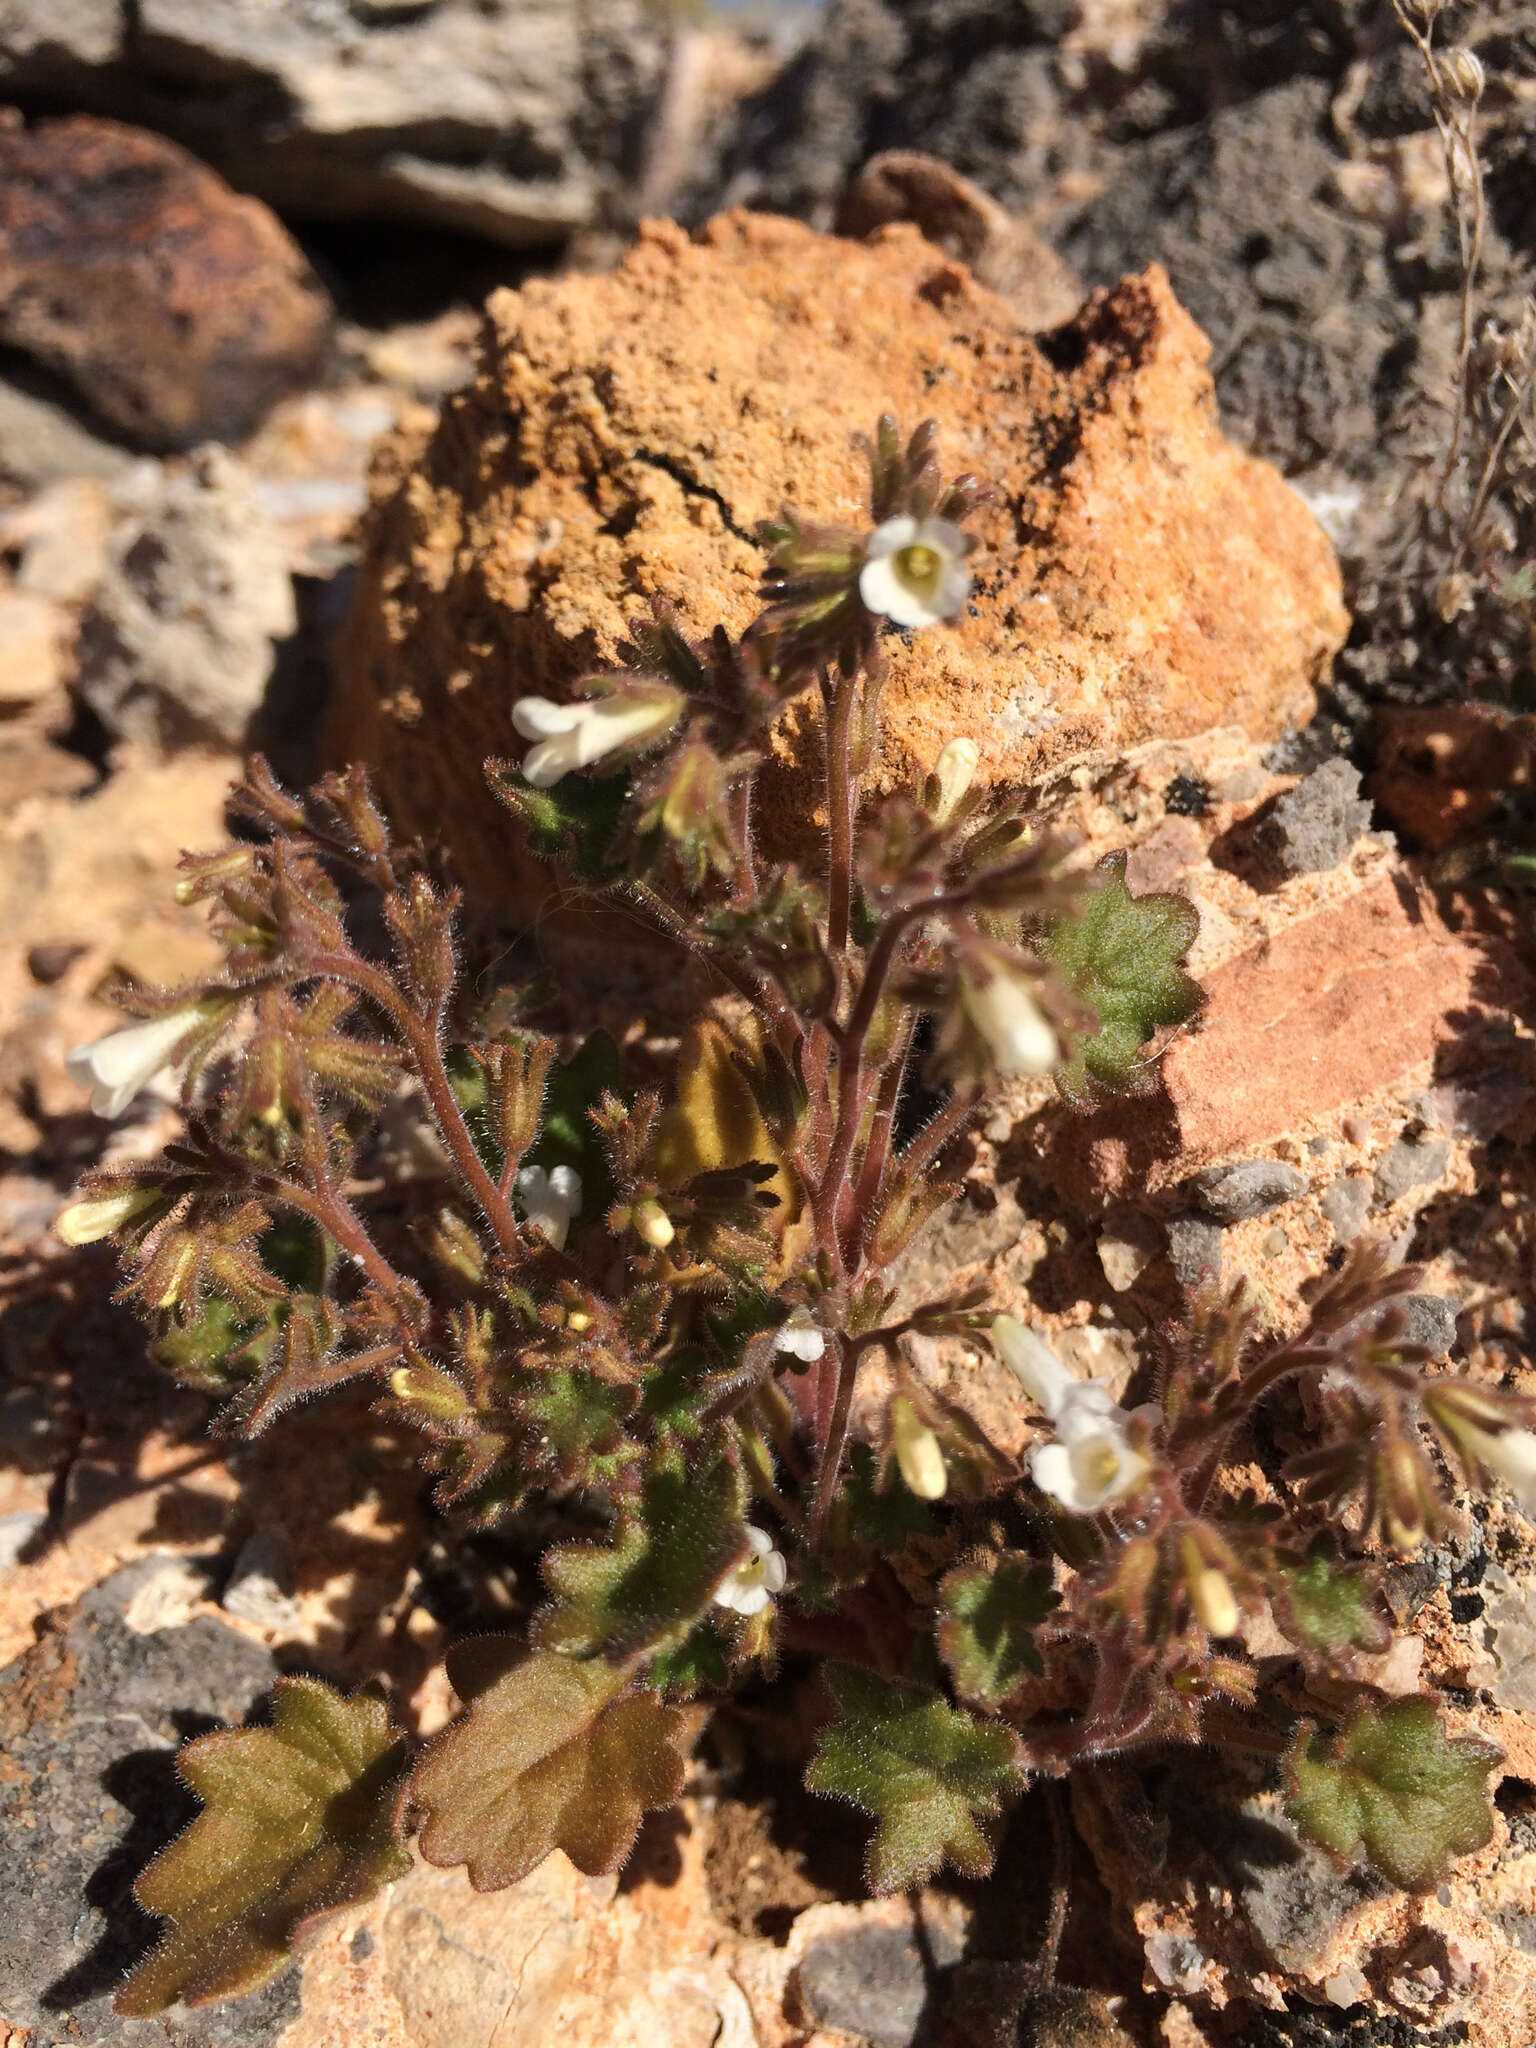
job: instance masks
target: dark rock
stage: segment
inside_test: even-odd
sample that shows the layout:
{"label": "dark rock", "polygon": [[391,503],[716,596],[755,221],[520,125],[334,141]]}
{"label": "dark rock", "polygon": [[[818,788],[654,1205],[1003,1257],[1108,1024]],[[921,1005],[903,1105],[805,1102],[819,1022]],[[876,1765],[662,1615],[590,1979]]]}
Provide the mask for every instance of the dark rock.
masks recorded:
{"label": "dark rock", "polygon": [[70,107],[126,118],[175,138],[231,181],[290,217],[432,224],[518,247],[555,246],[602,216],[662,87],[668,44],[657,8],[632,0],[420,0],[413,7],[329,3],[251,7],[242,0],[136,0],[132,7],[81,0],[14,0],[0,12],[0,95],[29,108]]}
{"label": "dark rock", "polygon": [[1364,1229],[1371,1205],[1372,1183],[1363,1176],[1342,1176],[1330,1185],[1321,1198],[1319,1206],[1326,1220],[1332,1225],[1337,1243],[1343,1245],[1353,1241]]}
{"label": "dark rock", "polygon": [[1373,1179],[1375,1201],[1380,1207],[1390,1206],[1416,1187],[1433,1184],[1441,1177],[1449,1158],[1449,1143],[1445,1139],[1423,1133],[1418,1135],[1399,1137],[1377,1164]]}
{"label": "dark rock", "polygon": [[1370,826],[1371,804],[1360,797],[1361,775],[1349,762],[1337,758],[1324,763],[1278,799],[1254,831],[1255,846],[1271,871],[1283,877],[1326,872],[1344,863],[1356,837]]}
{"label": "dark rock", "polygon": [[1279,1161],[1263,1160],[1207,1169],[1196,1177],[1195,1185],[1205,1211],[1221,1223],[1233,1223],[1254,1217],[1297,1197],[1307,1186],[1306,1177],[1295,1168]]}
{"label": "dark rock", "polygon": [[1391,1302],[1368,1311],[1348,1326],[1350,1333],[1358,1334],[1370,1330],[1395,1311],[1404,1319],[1403,1341],[1423,1346],[1435,1355],[1443,1355],[1453,1349],[1457,1336],[1458,1305],[1454,1301],[1425,1293],[1414,1293],[1396,1297]]}
{"label": "dark rock", "polygon": [[799,1993],[814,2019],[826,2025],[845,2030],[873,2048],[909,2048],[918,2039],[930,1993],[930,1966],[952,1964],[959,1955],[959,1945],[937,1928],[925,1928],[922,1935],[899,1927],[873,1925],[816,1940],[807,1950],[798,1968]]}
{"label": "dark rock", "polygon": [[0,339],[66,376],[103,421],[140,446],[169,449],[244,435],[276,397],[312,375],[327,337],[331,312],[326,295],[294,241],[260,202],[236,194],[182,149],[137,129],[85,117],[0,130]]}
{"label": "dark rock", "polygon": [[272,1684],[276,1669],[267,1651],[209,1618],[142,1636],[128,1627],[123,1616],[135,1592],[166,1562],[151,1556],[126,1568],[49,1620],[38,1643],[0,1675],[0,1743],[8,1762],[0,1787],[0,1863],[7,1872],[7,1939],[0,1947],[0,2013],[14,2025],[35,2029],[41,2041],[65,2040],[89,2048],[257,2048],[276,2040],[298,2011],[297,1981],[289,1973],[249,2000],[160,2020],[121,2020],[109,2008],[123,1973],[151,1945],[156,1925],[134,1904],[130,1888],[138,1870],[191,1819],[196,1805],[173,1771],[178,1741],[220,1723],[239,1723]]}
{"label": "dark rock", "polygon": [[1183,1214],[1169,1218],[1167,1227],[1169,1257],[1177,1279],[1186,1290],[1192,1290],[1203,1284],[1214,1285],[1220,1280],[1222,1265],[1222,1233],[1219,1224],[1196,1214]]}

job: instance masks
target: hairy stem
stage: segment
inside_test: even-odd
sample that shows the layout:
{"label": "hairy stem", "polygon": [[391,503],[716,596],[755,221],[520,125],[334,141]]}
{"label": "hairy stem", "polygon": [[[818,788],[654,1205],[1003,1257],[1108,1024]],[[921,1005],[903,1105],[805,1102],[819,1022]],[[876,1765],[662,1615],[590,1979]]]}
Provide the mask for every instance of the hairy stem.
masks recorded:
{"label": "hairy stem", "polygon": [[[376,1247],[355,1211],[335,1187],[327,1171],[318,1168],[315,1174],[316,1185],[311,1190],[286,1179],[273,1177],[271,1192],[315,1221],[391,1300],[405,1300],[415,1290]],[[259,1191],[264,1182],[257,1180]]]}
{"label": "hairy stem", "polygon": [[835,959],[846,953],[849,941],[853,864],[853,827],[855,798],[850,771],[850,739],[857,677],[843,672],[830,702],[825,743],[828,811],[828,949]]}

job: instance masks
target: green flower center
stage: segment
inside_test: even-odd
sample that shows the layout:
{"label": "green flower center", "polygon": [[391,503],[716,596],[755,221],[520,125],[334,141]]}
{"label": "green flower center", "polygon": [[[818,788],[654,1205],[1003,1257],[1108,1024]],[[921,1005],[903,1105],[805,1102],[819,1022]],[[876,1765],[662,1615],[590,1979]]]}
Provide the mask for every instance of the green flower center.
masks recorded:
{"label": "green flower center", "polygon": [[924,544],[912,544],[898,552],[895,558],[897,572],[903,584],[922,595],[931,595],[936,589],[943,570],[943,559],[936,549]]}

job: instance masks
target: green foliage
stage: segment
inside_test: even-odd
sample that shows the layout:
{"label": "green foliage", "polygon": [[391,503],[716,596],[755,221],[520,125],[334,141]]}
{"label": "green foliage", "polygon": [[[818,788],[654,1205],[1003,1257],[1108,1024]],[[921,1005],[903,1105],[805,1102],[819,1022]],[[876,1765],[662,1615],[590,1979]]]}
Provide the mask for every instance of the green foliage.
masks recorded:
{"label": "green foliage", "polygon": [[1187,899],[1173,894],[1131,895],[1126,882],[1126,855],[1116,853],[1102,863],[1103,881],[1078,915],[1056,921],[1048,929],[1042,946],[1075,996],[1092,1010],[1098,1021],[1098,1031],[1081,1041],[1074,1057],[1057,1071],[1060,1084],[1070,1100],[1089,1098],[1094,1083],[1113,1093],[1137,1092],[1152,1085],[1140,1053],[1158,1029],[1183,1024],[1195,1015],[1204,998],[1199,987],[1180,966],[1199,932],[1199,914]]}
{"label": "green foliage", "polygon": [[869,1445],[856,1445],[851,1454],[849,1471],[840,1500],[840,1522],[851,1540],[869,1545],[881,1556],[893,1556],[902,1550],[909,1538],[937,1540],[941,1527],[932,1510],[893,1476],[890,1484],[882,1489],[879,1484],[879,1463]]}
{"label": "green foliage", "polygon": [[648,1469],[634,1510],[622,1515],[612,1543],[557,1545],[546,1554],[543,1573],[554,1599],[535,1620],[535,1639],[542,1648],[577,1657],[626,1657],[680,1642],[707,1609],[724,1574],[746,1555],[745,1484],[736,1454],[722,1441],[711,1458],[699,1464],[676,1455],[657,1457]]}
{"label": "green foliage", "polygon": [[1425,1890],[1445,1876],[1455,1858],[1480,1848],[1491,1838],[1492,1818],[1486,1781],[1501,1752],[1480,1737],[1447,1738],[1435,1700],[1415,1695],[1357,1709],[1336,1736],[1326,1741],[1309,1721],[1301,1724],[1286,1760],[1290,1791],[1288,1810],[1305,1836],[1344,1859],[1361,1851],[1389,1881],[1407,1890]]}
{"label": "green foliage", "polygon": [[592,1876],[616,1870],[629,1852],[645,1810],[674,1801],[683,1785],[683,1716],[662,1704],[655,1691],[633,1689],[624,1672],[601,1660],[581,1661],[537,1651],[497,1677],[473,1702],[469,1715],[439,1737],[413,1775],[410,1796],[426,1817],[419,1842],[426,1860],[443,1866],[466,1865],[474,1888],[487,1891],[517,1882],[557,1847]]}
{"label": "green foliage", "polygon": [[118,2014],[143,2019],[179,2001],[194,2005],[251,1991],[283,1967],[294,1941],[325,1914],[360,1904],[411,1867],[400,1838],[399,1813],[406,1759],[404,1738],[391,1727],[383,1702],[361,1692],[346,1700],[316,1679],[288,1678],[277,1681],[273,1727],[211,1734],[188,1744],[177,1761],[181,1776],[205,1804],[191,1827],[148,1865],[134,1889],[141,1906],[171,1922],[158,1948],[136,1968],[114,2002]]}
{"label": "green foliage", "polygon": [[627,774],[603,778],[568,775],[549,788],[535,788],[522,780],[515,763],[488,761],[485,772],[493,792],[523,823],[531,850],[542,859],[565,859],[585,881],[599,884],[615,872],[608,857],[630,787]]}
{"label": "green foliage", "polygon": [[1013,1738],[1001,1727],[983,1724],[954,1709],[935,1693],[893,1684],[856,1666],[830,1665],[825,1673],[839,1716],[823,1733],[806,1781],[810,1790],[851,1801],[877,1820],[866,1858],[871,1888],[880,1893],[903,1889],[932,1875],[947,1858],[967,1876],[985,1876],[991,1869],[996,1846],[985,1824],[997,1817],[1020,1782]]}
{"label": "green foliage", "polygon": [[558,1367],[530,1377],[525,1388],[513,1396],[511,1405],[523,1428],[519,1448],[525,1472],[543,1479],[569,1482],[596,1477],[601,1461],[613,1458],[626,1442],[622,1424],[636,1406],[639,1391],[632,1386],[607,1382],[588,1372]]}
{"label": "green foliage", "polygon": [[1355,1649],[1376,1653],[1387,1648],[1392,1630],[1381,1611],[1372,1581],[1361,1572],[1339,1569],[1323,1549],[1314,1550],[1301,1565],[1281,1566],[1276,1575],[1276,1611],[1282,1625],[1294,1641],[1325,1657]]}
{"label": "green foliage", "polygon": [[1043,1667],[1033,1641],[1033,1631],[1059,1604],[1050,1571],[1018,1555],[1006,1554],[994,1562],[976,1562],[952,1570],[940,1584],[939,1650],[961,1696],[988,1710],[1002,1705],[1026,1674],[1040,1675]]}
{"label": "green foliage", "polygon": [[617,1047],[607,1034],[599,1031],[586,1039],[569,1060],[554,1065],[546,1087],[544,1116],[538,1139],[525,1156],[525,1163],[550,1169],[564,1164],[580,1174],[584,1192],[583,1209],[586,1214],[597,1213],[613,1197],[607,1154],[588,1113],[599,1107],[606,1093],[621,1093],[621,1068]]}

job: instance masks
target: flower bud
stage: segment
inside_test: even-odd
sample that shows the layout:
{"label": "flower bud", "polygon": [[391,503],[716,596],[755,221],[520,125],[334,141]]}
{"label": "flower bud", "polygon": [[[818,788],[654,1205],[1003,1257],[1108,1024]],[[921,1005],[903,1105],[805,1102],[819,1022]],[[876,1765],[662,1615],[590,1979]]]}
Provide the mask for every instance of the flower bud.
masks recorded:
{"label": "flower bud", "polygon": [[1473,51],[1458,44],[1446,50],[1441,56],[1441,67],[1450,91],[1458,98],[1473,105],[1481,98],[1486,81],[1484,67]]}
{"label": "flower bud", "polygon": [[635,1207],[631,1219],[634,1228],[643,1241],[655,1250],[666,1250],[676,1237],[675,1227],[661,1204],[654,1197],[645,1197]]}
{"label": "flower bud", "polygon": [[923,1422],[911,1400],[902,1394],[893,1401],[890,1415],[891,1439],[899,1471],[909,1490],[920,1499],[935,1500],[943,1496],[947,1487],[947,1473],[941,1448],[935,1432]]}
{"label": "flower bud", "polygon": [[1208,1633],[1217,1638],[1229,1637],[1237,1632],[1240,1618],[1238,1605],[1232,1585],[1226,1573],[1214,1567],[1206,1566],[1196,1572],[1189,1583],[1191,1605],[1196,1616]]}
{"label": "flower bud", "polygon": [[61,1243],[72,1247],[83,1246],[111,1236],[125,1224],[160,1199],[158,1190],[141,1187],[129,1187],[86,1196],[66,1206],[55,1219],[54,1230]]}
{"label": "flower bud", "polygon": [[968,1019],[984,1043],[999,1074],[1005,1077],[1032,1076],[1048,1073],[1059,1061],[1057,1035],[1037,1003],[1029,978],[1010,963],[1005,953],[990,951],[975,964],[982,971],[974,973],[968,960],[959,980],[959,998]]}
{"label": "flower bud", "polygon": [[980,749],[975,740],[963,736],[950,740],[941,751],[933,771],[932,782],[937,788],[929,810],[936,824],[948,823],[968,792],[980,761]]}

